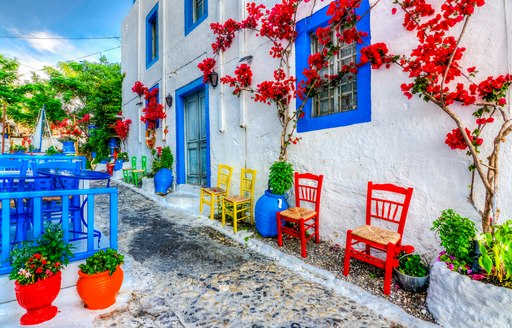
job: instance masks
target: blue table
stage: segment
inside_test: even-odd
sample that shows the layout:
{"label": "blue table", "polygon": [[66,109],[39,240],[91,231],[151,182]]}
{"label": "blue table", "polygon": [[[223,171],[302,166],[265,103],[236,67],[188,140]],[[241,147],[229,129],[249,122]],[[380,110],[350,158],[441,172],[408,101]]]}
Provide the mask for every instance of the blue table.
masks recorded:
{"label": "blue table", "polygon": [[[35,168],[35,174],[50,177],[54,180],[54,188],[59,189],[58,183],[62,189],[68,189],[63,181],[64,180],[72,179],[77,180],[107,180],[106,188],[110,187],[110,180],[111,176],[108,173],[89,170],[76,170],[70,169],[48,168]],[[88,200],[87,196],[80,206],[78,205],[80,209],[80,220],[73,220],[73,232],[76,234],[83,234],[82,224],[87,227],[84,217],[84,208]],[[95,235],[98,236],[98,245],[100,241],[101,233],[95,229]],[[77,196],[74,202],[79,201]]]}

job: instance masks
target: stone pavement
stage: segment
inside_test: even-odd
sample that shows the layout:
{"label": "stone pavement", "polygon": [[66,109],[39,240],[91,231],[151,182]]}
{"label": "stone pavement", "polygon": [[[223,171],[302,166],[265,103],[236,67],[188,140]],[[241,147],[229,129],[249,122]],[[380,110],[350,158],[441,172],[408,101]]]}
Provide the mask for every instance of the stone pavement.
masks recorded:
{"label": "stone pavement", "polygon": [[[82,308],[74,296],[73,306],[69,305],[59,296],[61,313],[53,320],[40,325],[41,327],[263,327],[428,327],[433,325],[408,315],[401,309],[352,285],[341,282],[313,267],[309,267],[303,262],[246,236],[243,232],[233,236],[231,227],[221,227],[218,222],[169,208],[163,198],[153,195],[148,198],[140,194],[138,190],[121,183],[119,187],[119,248],[126,256],[125,281],[116,305],[104,311],[89,311]],[[102,214],[107,212],[107,201],[98,198],[96,218],[100,229],[108,235],[107,223]],[[2,319],[2,311],[9,311],[0,305],[0,327],[16,327],[13,317],[20,318],[18,313],[11,314],[8,325]],[[64,295],[76,293],[72,287],[61,291]],[[18,312],[23,312],[16,308],[17,304],[8,304]]]}

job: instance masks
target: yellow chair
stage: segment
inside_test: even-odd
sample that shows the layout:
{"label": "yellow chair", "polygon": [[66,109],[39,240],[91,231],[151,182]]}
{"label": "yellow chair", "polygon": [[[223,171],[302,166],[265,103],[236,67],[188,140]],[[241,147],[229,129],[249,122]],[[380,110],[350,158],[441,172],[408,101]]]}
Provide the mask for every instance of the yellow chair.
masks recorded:
{"label": "yellow chair", "polygon": [[231,180],[232,171],[232,167],[224,164],[219,164],[218,171],[217,186],[212,188],[201,188],[200,195],[200,213],[204,212],[203,211],[203,205],[205,204],[210,206],[210,219],[214,220],[214,210],[215,206],[221,202],[223,197],[229,195],[229,191]]}
{"label": "yellow chair", "polygon": [[227,196],[223,198],[222,207],[222,225],[225,225],[226,215],[231,216],[233,220],[233,228],[235,234],[237,231],[238,222],[250,218],[250,223],[254,225],[253,205],[255,181],[256,181],[256,170],[242,168],[240,183],[240,195],[234,196]]}

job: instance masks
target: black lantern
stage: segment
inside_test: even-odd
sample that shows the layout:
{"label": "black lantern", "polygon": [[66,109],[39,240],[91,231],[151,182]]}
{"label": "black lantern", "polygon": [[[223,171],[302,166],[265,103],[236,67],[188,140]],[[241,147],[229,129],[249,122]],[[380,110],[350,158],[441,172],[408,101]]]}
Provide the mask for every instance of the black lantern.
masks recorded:
{"label": "black lantern", "polygon": [[171,94],[169,92],[168,94],[165,98],[166,103],[168,107],[171,107],[173,103],[173,98]]}
{"label": "black lantern", "polygon": [[218,84],[218,73],[217,73],[214,71],[213,71],[208,75],[208,79],[210,84],[214,89]]}

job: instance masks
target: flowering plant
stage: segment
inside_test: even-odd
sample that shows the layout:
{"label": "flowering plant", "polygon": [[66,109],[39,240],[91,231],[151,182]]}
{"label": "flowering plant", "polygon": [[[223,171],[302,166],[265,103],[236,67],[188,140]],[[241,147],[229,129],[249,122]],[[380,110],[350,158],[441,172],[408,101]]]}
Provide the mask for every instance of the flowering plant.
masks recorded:
{"label": "flowering plant", "polygon": [[146,101],[146,106],[142,109],[143,114],[140,118],[141,121],[147,124],[147,129],[152,130],[156,129],[159,119],[162,119],[166,117],[166,114],[164,110],[164,106],[158,102],[158,95],[159,89],[155,88],[150,91],[140,81],[136,81],[133,87],[132,86],[132,91],[136,93],[141,97],[143,93]]}
{"label": "flowering plant", "polygon": [[114,130],[117,136],[123,141],[127,138],[132,121],[129,119],[124,120],[118,119],[113,125]]}
{"label": "flowering plant", "polygon": [[81,130],[78,126],[78,122],[74,123],[68,118],[66,118],[61,121],[57,121],[53,124],[50,129],[58,131],[59,135],[59,140],[62,142],[67,141],[71,141],[75,142],[83,134]]}
{"label": "flowering plant", "polygon": [[152,173],[156,173],[158,171],[162,168],[167,168],[172,170],[172,166],[174,161],[174,159],[173,155],[169,146],[164,146],[166,147],[156,147],[156,150],[152,149],[153,160],[152,163]]}
{"label": "flowering plant", "polygon": [[72,245],[63,241],[64,232],[59,224],[47,223],[45,226],[45,232],[36,240],[32,242],[26,242],[15,247],[10,254],[12,261],[12,270],[8,279],[15,280],[21,285],[28,285],[52,277],[67,265],[71,256],[73,255],[71,251]]}
{"label": "flowering plant", "polygon": [[429,269],[422,259],[419,254],[413,254],[414,250],[414,247],[410,245],[403,245],[396,250],[395,255],[393,262],[393,267],[398,271],[404,274],[414,277],[424,277],[428,275]]}

